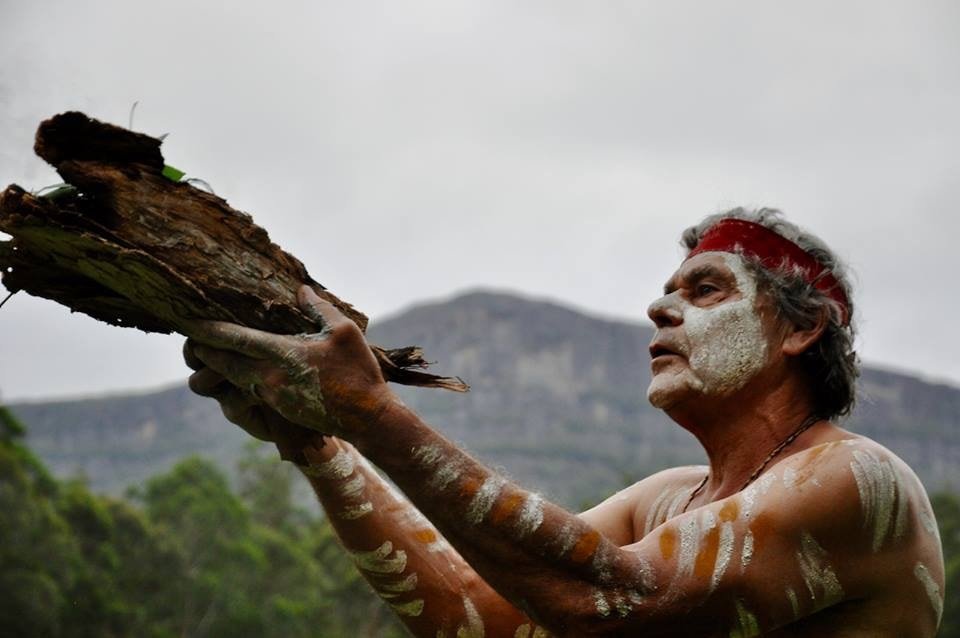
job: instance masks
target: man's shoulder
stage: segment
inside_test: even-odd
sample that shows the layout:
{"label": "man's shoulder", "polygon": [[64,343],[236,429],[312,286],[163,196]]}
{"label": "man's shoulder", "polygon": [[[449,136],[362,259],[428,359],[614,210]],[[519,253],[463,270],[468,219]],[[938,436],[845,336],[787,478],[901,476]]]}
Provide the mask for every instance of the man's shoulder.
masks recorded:
{"label": "man's shoulder", "polygon": [[827,483],[838,497],[845,494],[856,499],[857,504],[867,507],[863,501],[898,499],[904,502],[918,500],[927,503],[925,490],[912,468],[895,453],[881,444],[867,437],[846,432],[844,437],[819,443],[789,456],[771,467],[768,472],[781,481],[786,489],[792,491],[804,488],[814,490]]}
{"label": "man's shoulder", "polygon": [[684,466],[671,468],[658,472],[620,490],[596,506],[579,515],[585,520],[602,531],[618,544],[623,545],[635,542],[652,529],[682,510],[693,491],[707,474],[707,466]]}
{"label": "man's shoulder", "polygon": [[691,465],[669,468],[656,473],[631,486],[633,500],[635,538],[641,538],[666,521],[683,512],[694,492],[708,474],[709,468],[704,465]]}
{"label": "man's shoulder", "polygon": [[637,496],[646,496],[654,498],[661,495],[663,490],[697,485],[709,473],[709,467],[705,465],[685,465],[664,469],[648,476],[627,488]]}
{"label": "man's shoulder", "polygon": [[892,604],[899,596],[927,594],[937,614],[941,605],[938,597],[943,585],[943,563],[936,523],[925,489],[913,470],[891,450],[867,437],[852,435],[843,439],[825,442],[792,455],[774,466],[753,488],[755,494],[744,496],[746,502],[759,495],[757,509],[785,535],[813,538],[829,551],[848,592]]}

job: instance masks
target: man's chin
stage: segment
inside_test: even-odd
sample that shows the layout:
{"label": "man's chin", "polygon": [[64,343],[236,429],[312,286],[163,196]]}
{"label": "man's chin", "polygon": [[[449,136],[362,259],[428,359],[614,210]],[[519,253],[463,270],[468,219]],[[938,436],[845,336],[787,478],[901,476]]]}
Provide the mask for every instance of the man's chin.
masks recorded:
{"label": "man's chin", "polygon": [[695,395],[699,394],[698,390],[702,389],[702,385],[697,379],[685,378],[689,375],[673,375],[659,374],[652,379],[647,391],[647,398],[653,407],[666,411],[671,410]]}
{"label": "man's chin", "polygon": [[652,391],[648,391],[647,396],[648,400],[653,407],[663,410],[668,410],[676,405],[679,397],[678,398],[674,392]]}

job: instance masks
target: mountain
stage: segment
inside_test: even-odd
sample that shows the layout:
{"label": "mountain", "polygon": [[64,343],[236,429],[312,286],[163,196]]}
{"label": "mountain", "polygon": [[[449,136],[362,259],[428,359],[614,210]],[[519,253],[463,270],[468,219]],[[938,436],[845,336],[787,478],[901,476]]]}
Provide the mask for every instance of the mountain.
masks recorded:
{"label": "mountain", "polygon": [[[439,373],[459,375],[472,385],[470,394],[406,388],[398,390],[404,401],[450,438],[465,445],[475,455],[549,497],[571,506],[580,506],[652,472],[672,465],[703,462],[704,456],[695,439],[645,402],[645,389],[649,381],[647,345],[653,333],[648,325],[597,318],[558,304],[501,293],[473,292],[442,302],[422,305],[370,326],[370,340],[385,346],[422,345]],[[224,421],[216,404],[179,387],[146,394],[10,406],[28,424],[31,447],[59,474],[82,472],[96,489],[114,492],[165,469],[183,455],[199,452],[231,468],[248,437]],[[845,427],[879,440],[900,455],[917,471],[929,489],[960,488],[960,445],[955,436],[960,420],[960,389],[897,373],[867,368],[862,378],[860,403]]]}

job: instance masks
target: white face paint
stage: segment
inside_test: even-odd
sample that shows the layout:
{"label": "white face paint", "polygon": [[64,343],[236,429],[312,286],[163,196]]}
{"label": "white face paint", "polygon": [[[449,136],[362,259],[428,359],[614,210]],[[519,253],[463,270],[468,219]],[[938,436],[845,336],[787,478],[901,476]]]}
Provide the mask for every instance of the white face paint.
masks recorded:
{"label": "white face paint", "polygon": [[742,296],[737,300],[706,307],[694,306],[675,292],[656,302],[682,318],[682,324],[671,330],[681,332],[686,337],[674,345],[687,360],[686,365],[674,363],[655,373],[648,389],[648,398],[655,407],[666,409],[683,395],[691,391],[712,396],[729,396],[746,385],[763,367],[767,358],[767,340],[760,317],[756,311],[756,283],[739,255],[727,253],[719,253],[735,278],[737,287]]}

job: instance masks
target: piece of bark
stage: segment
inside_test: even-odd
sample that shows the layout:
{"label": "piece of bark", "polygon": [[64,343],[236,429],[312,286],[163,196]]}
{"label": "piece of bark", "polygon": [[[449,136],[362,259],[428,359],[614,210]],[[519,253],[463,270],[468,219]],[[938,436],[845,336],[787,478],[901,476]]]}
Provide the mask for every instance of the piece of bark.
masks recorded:
{"label": "piece of bark", "polygon": [[[200,319],[221,320],[282,334],[313,332],[321,329],[297,308],[296,291],[303,283],[336,306],[365,332],[368,318],[312,279],[300,261],[270,241],[267,231],[253,223],[251,216],[230,207],[225,200],[185,182],[165,178],[159,140],[71,112],[56,116],[40,124],[34,148],[38,155],[53,165],[71,187],[51,196],[36,196],[12,184],[0,196],[0,230],[13,237],[0,245],[0,263],[3,284],[10,292],[22,291],[52,300],[109,324],[162,333],[177,332],[189,336],[191,322]],[[464,391],[468,388],[459,378],[440,377],[416,370],[428,366],[419,348],[409,347],[390,350],[371,345],[387,380],[404,384]]]}

